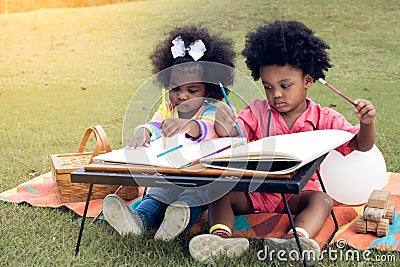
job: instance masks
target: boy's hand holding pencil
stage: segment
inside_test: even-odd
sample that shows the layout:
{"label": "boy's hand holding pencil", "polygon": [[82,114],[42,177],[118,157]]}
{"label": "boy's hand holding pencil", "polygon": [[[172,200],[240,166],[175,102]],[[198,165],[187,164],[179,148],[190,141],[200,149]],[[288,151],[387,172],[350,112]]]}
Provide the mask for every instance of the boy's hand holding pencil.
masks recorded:
{"label": "boy's hand holding pencil", "polygon": [[235,109],[233,108],[231,109],[227,104],[223,103],[221,103],[217,108],[215,118],[215,129],[218,135],[222,137],[233,136],[238,136],[239,132],[237,126],[236,127],[238,116],[237,118],[237,113]]}
{"label": "boy's hand holding pencil", "polygon": [[219,84],[222,93],[227,104],[221,104],[217,109],[215,117],[215,130],[219,137],[226,136],[236,136],[240,135],[241,138],[245,137],[238,122],[238,118],[237,113],[233,106],[231,104],[223,86],[221,82]]}
{"label": "boy's hand holding pencil", "polygon": [[358,99],[354,101],[355,105],[355,109],[354,109],[356,117],[358,118],[361,124],[368,125],[373,125],[376,114],[376,110],[372,104],[368,101],[363,99]]}
{"label": "boy's hand holding pencil", "polygon": [[228,106],[234,113],[235,117],[236,117],[235,121],[235,125],[238,133],[243,139],[244,135],[237,120],[237,114],[230,102],[226,92],[221,82],[219,83],[221,91]]}
{"label": "boy's hand holding pencil", "polygon": [[373,124],[375,116],[376,116],[376,111],[374,107],[369,101],[362,99],[358,99],[354,101],[352,100],[323,79],[319,77],[318,81],[330,89],[354,106],[354,110],[357,118],[359,119],[361,124],[368,125]]}

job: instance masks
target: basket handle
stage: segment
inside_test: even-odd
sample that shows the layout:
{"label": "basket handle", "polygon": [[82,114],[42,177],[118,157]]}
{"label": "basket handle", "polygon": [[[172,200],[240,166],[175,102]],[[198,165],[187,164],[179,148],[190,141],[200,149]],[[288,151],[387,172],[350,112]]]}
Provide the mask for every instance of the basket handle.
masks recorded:
{"label": "basket handle", "polygon": [[80,145],[78,149],[78,153],[83,153],[87,142],[92,132],[94,135],[96,140],[96,144],[91,156],[89,163],[93,163],[93,157],[99,155],[100,151],[105,151],[109,152],[106,149],[110,148],[110,151],[111,151],[108,140],[105,135],[104,130],[102,131],[103,137],[105,137],[106,148],[104,148],[104,144],[103,140],[98,131],[99,130],[101,126],[96,129],[95,127],[89,127],[86,131],[84,135]]}
{"label": "basket handle", "polygon": [[97,131],[97,132],[102,142],[102,146],[101,151],[107,152],[111,152],[112,150],[107,136],[102,126],[100,125],[98,125],[93,128]]}

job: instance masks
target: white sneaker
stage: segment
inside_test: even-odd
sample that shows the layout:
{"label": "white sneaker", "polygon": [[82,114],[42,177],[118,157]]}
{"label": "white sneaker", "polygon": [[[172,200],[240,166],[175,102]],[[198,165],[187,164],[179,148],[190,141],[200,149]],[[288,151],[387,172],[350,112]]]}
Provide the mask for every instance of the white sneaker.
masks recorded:
{"label": "white sneaker", "polygon": [[[313,239],[303,237],[299,237],[300,242],[303,252],[302,256],[299,252],[299,249],[296,242],[295,238],[286,239],[274,238],[268,238],[263,241],[268,250],[268,253],[270,253],[274,250],[275,255],[284,255],[288,261],[297,262],[302,262],[304,257],[308,264],[312,265],[316,263],[320,256],[320,247],[318,243]],[[283,254],[277,251],[284,251],[285,253]]]}
{"label": "white sneaker", "polygon": [[105,197],[102,204],[103,214],[108,223],[121,235],[134,234],[139,235],[145,232],[143,222],[139,215],[135,212],[129,208],[129,207],[122,198],[115,194],[110,194]]}
{"label": "white sneaker", "polygon": [[176,201],[168,206],[165,212],[164,218],[159,228],[155,234],[153,239],[159,240],[168,241],[172,240],[184,231],[188,224],[190,219],[190,209],[188,205],[184,202],[180,201]]}
{"label": "white sneaker", "polygon": [[221,256],[225,255],[230,258],[237,257],[241,256],[244,252],[248,250],[249,246],[249,241],[245,238],[223,238],[217,235],[209,234],[204,234],[202,235],[198,235],[191,239],[189,243],[189,251],[192,257],[197,260],[204,263],[210,263],[217,259]]}

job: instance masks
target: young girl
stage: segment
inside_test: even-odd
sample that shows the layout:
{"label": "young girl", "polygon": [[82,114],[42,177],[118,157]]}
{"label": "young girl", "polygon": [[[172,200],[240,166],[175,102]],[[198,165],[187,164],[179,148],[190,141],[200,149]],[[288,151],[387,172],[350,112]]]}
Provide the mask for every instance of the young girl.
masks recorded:
{"label": "young girl", "polygon": [[[126,147],[133,149],[151,145],[151,141],[163,136],[168,137],[180,133],[184,133],[186,137],[198,142],[202,140],[217,137],[214,128],[214,122],[216,107],[213,103],[224,98],[217,81],[210,82],[216,70],[225,84],[231,85],[233,81],[233,71],[235,54],[232,41],[210,34],[207,29],[194,26],[187,27],[176,28],[171,31],[168,38],[158,46],[150,57],[153,64],[153,70],[157,75],[157,81],[164,87],[168,89],[169,101],[168,118],[163,118],[162,111],[164,107],[160,107],[151,121],[136,128],[134,137]],[[120,197],[114,194],[107,196],[103,202],[103,210],[106,221],[122,235],[131,234],[141,234],[153,227],[161,225],[153,238],[167,241],[173,239],[197,222],[206,206],[207,191],[199,189],[186,189],[177,186],[172,188],[151,188],[149,193],[145,195],[141,203],[132,211]],[[217,62],[217,66],[212,65]]]}
{"label": "young girl", "polygon": [[[254,32],[248,34],[243,54],[255,80],[261,79],[268,100],[255,99],[237,115],[225,105],[218,107],[215,120],[215,130],[219,136],[237,136],[238,132],[234,122],[237,121],[250,141],[260,139],[268,135],[277,135],[316,130],[331,129],[341,129],[355,134],[354,138],[336,149],[344,155],[354,150],[367,151],[374,145],[376,133],[374,122],[376,110],[368,100],[356,99],[354,111],[361,124],[354,126],[347,122],[343,115],[329,108],[322,108],[308,97],[306,93],[317,79],[326,77],[322,71],[327,71],[331,66],[326,50],[330,47],[323,41],[314,35],[312,31],[300,22],[292,21],[277,21],[260,27]],[[194,237],[189,244],[190,253],[195,258],[202,261],[210,261],[213,257],[226,253],[230,256],[241,255],[248,247],[248,240],[241,238],[230,238],[234,223],[234,215],[262,212],[285,212],[281,195],[261,192],[231,192],[209,206],[209,223],[211,235],[202,235]],[[315,173],[299,195],[287,195],[288,203],[292,213],[297,215],[295,219],[296,233],[299,234],[303,250],[313,251],[316,258],[320,255],[320,245],[312,238],[317,235],[333,208],[333,201],[328,195],[318,190]],[[280,239],[270,238],[265,241],[269,249],[286,251],[285,255],[297,248],[292,229]],[[212,246],[212,250],[206,249]]]}

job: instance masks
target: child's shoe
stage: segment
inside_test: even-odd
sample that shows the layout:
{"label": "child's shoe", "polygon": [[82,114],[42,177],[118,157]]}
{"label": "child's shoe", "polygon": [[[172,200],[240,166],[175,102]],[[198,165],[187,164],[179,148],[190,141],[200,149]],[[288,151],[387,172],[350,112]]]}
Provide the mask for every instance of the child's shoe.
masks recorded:
{"label": "child's shoe", "polygon": [[[318,260],[320,256],[320,247],[318,243],[313,239],[303,237],[299,237],[300,242],[303,252],[302,256],[300,253],[295,238],[284,239],[282,238],[268,238],[264,240],[264,243],[268,249],[268,253],[273,253],[276,255],[280,255],[289,261],[296,262],[302,262],[304,257],[306,259],[307,263],[311,265],[315,264]],[[280,251],[286,252],[283,255]]]}
{"label": "child's shoe", "polygon": [[154,239],[158,240],[169,241],[173,239],[183,232],[187,226],[189,222],[190,218],[190,209],[188,205],[184,202],[180,201],[176,201],[168,206],[165,212],[164,218],[159,228],[154,237]]}
{"label": "child's shoe", "polygon": [[204,263],[210,263],[217,259],[221,256],[225,255],[230,258],[237,257],[241,256],[244,252],[248,250],[249,246],[249,241],[245,238],[223,238],[217,235],[211,234],[205,234],[196,236],[190,240],[189,245],[189,251],[192,257],[197,260]]}
{"label": "child's shoe", "polygon": [[108,223],[121,235],[133,234],[137,235],[141,234],[145,232],[143,222],[139,215],[135,212],[129,208],[129,207],[122,198],[115,194],[110,194],[105,197],[103,201],[102,207],[104,216]]}

